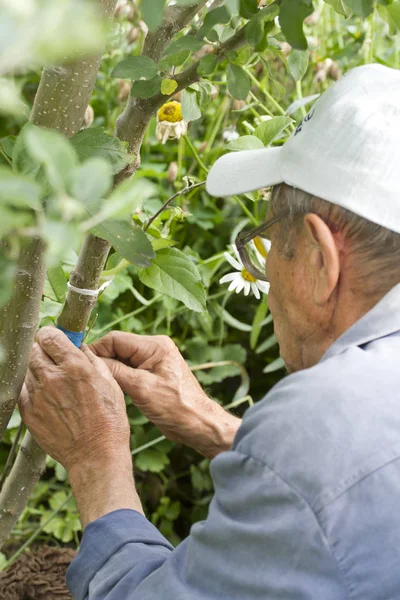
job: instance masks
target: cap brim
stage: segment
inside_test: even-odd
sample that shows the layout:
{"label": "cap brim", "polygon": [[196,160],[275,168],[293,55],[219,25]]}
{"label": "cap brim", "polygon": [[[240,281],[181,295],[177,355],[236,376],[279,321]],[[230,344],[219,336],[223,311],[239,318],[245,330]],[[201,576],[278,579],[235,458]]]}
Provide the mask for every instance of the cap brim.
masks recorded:
{"label": "cap brim", "polygon": [[258,189],[272,186],[283,182],[280,169],[280,158],[281,148],[266,148],[266,149],[232,152],[223,156],[215,162],[208,175],[206,184],[206,188],[209,194],[216,197],[236,195],[254,191]]}

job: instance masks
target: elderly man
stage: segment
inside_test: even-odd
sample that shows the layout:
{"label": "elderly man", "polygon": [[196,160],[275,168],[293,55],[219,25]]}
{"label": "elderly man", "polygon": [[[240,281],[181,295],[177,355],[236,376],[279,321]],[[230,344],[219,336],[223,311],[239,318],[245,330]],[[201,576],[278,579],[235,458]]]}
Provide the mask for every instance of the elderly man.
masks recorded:
{"label": "elderly man", "polygon": [[[170,339],[113,332],[86,349],[78,350],[59,331],[45,328],[39,332],[21,401],[22,416],[41,446],[66,467],[85,529],[80,551],[66,576],[75,600],[173,600],[267,600],[392,600],[400,598],[400,368],[400,73],[377,64],[354,69],[322,95],[283,147],[225,155],[211,170],[207,187],[213,195],[229,195],[274,185],[269,219],[260,227],[239,237],[238,246],[247,269],[255,278],[267,277],[252,261],[247,244],[257,234],[273,241],[265,269],[270,286],[269,303],[282,356],[290,373],[244,416],[243,423],[226,413],[203,392]],[[210,458],[215,492],[206,521],[194,525],[188,538],[174,549],[145,517],[134,484],[129,443],[129,430],[122,391],[171,439],[185,443]]]}

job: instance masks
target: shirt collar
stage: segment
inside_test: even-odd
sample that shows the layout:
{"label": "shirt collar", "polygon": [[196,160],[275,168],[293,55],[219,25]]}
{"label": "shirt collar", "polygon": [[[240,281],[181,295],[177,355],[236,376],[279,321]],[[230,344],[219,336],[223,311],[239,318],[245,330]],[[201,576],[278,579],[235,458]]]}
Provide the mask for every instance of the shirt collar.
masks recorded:
{"label": "shirt collar", "polygon": [[367,313],[342,334],[329,348],[323,356],[321,360],[322,361],[330,357],[341,353],[351,346],[360,346],[374,340],[400,331],[400,283],[393,288]]}

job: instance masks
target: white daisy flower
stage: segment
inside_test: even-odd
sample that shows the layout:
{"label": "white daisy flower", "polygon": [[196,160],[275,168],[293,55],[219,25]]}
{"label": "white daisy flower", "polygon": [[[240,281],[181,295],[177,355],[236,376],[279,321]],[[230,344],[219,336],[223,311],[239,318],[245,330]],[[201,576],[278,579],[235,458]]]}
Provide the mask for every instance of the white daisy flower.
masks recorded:
{"label": "white daisy flower", "polygon": [[231,142],[237,140],[240,136],[239,134],[233,126],[231,126],[226,129],[223,132],[222,136],[224,141],[229,142]]}
{"label": "white daisy flower", "polygon": [[170,101],[162,106],[157,113],[157,117],[156,134],[157,140],[163,144],[165,144],[168,139],[179,139],[182,135],[186,135],[188,127],[187,122],[183,119],[180,102],[175,101]]}
{"label": "white daisy flower", "polygon": [[267,239],[261,237],[257,237],[252,240],[255,251],[258,259],[261,264],[264,264],[267,256],[271,248],[271,241]]}
{"label": "white daisy flower", "polygon": [[244,290],[244,295],[248,296],[251,290],[257,299],[260,299],[260,291],[267,294],[270,286],[268,282],[261,281],[252,276],[246,269],[243,264],[235,245],[231,245],[236,257],[234,257],[226,251],[224,254],[225,258],[236,271],[232,273],[227,274],[220,279],[220,284],[230,282],[229,291],[235,290],[237,294]]}

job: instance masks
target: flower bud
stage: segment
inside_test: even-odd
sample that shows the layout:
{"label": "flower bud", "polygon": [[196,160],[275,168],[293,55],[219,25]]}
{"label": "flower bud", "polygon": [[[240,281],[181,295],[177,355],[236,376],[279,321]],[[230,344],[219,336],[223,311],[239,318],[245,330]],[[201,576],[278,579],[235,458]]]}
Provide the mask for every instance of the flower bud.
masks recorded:
{"label": "flower bud", "polygon": [[83,122],[83,127],[90,127],[92,124],[94,120],[94,111],[90,104],[88,105],[85,112]]}
{"label": "flower bud", "polygon": [[177,163],[174,161],[172,162],[171,162],[168,168],[167,175],[167,181],[171,182],[172,183],[176,181],[178,172],[178,167]]}
{"label": "flower bud", "polygon": [[137,27],[133,27],[135,26],[131,27],[128,33],[127,38],[128,43],[131,44],[135,43],[139,38],[140,36],[140,29]]}
{"label": "flower bud", "polygon": [[131,86],[129,82],[125,80],[121,79],[118,81],[119,91],[118,100],[121,102],[126,100],[129,96]]}

